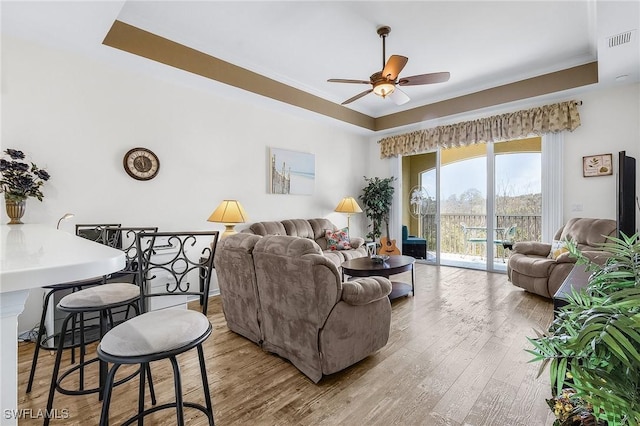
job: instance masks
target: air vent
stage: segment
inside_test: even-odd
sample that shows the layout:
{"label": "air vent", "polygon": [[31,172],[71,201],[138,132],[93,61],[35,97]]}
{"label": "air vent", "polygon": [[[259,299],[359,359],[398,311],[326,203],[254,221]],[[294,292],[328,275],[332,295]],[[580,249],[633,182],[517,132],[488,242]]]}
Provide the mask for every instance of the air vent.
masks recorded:
{"label": "air vent", "polygon": [[634,34],[636,30],[630,30],[632,31],[627,31],[623,33],[612,36],[608,38],[608,45],[610,48],[622,45],[631,42]]}

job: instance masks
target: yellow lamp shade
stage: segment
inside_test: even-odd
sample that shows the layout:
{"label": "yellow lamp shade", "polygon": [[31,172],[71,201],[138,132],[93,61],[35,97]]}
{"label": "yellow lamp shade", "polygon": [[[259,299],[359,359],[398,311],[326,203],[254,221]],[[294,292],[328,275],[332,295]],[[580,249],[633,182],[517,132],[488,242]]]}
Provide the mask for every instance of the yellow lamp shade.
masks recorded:
{"label": "yellow lamp shade", "polygon": [[347,214],[347,233],[350,234],[350,218],[351,214],[356,213],[361,213],[362,210],[356,201],[353,197],[345,197],[339,203],[335,210],[336,212],[345,213]]}
{"label": "yellow lamp shade", "polygon": [[234,229],[235,224],[239,223],[243,223],[248,220],[248,216],[240,203],[235,200],[224,200],[214,211],[207,220],[213,222],[223,223],[226,229],[220,238],[224,238],[229,235],[237,233]]}
{"label": "yellow lamp shade", "polygon": [[345,197],[339,203],[335,210],[336,212],[345,213],[361,213],[362,210],[356,201],[353,197]]}

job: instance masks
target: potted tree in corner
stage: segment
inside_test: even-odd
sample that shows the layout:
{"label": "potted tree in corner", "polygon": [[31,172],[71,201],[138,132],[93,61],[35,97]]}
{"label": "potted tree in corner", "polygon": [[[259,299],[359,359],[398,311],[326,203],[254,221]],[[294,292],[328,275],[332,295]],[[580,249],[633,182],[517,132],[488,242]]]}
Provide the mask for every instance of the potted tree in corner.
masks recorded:
{"label": "potted tree in corner", "polygon": [[363,207],[365,214],[371,221],[370,227],[372,228],[370,232],[366,234],[367,238],[373,241],[377,241],[382,234],[382,223],[385,222],[387,229],[387,241],[389,237],[388,232],[388,224],[390,211],[393,199],[394,189],[392,183],[395,179],[394,177],[384,178],[383,179],[376,177],[370,178],[364,177],[367,184],[363,189],[363,193],[358,197],[363,203]]}
{"label": "potted tree in corner", "polygon": [[567,305],[561,308],[547,332],[537,332],[538,337],[529,339],[535,348],[527,351],[534,355],[533,361],[541,361],[540,374],[548,364],[554,397],[546,401],[558,417],[554,425],[569,426],[582,425],[635,426],[640,425],[640,240],[636,236],[617,238],[610,237],[601,247],[612,255],[602,267],[593,263],[580,252],[572,242],[568,244],[569,250],[579,264],[587,264],[591,274],[586,288],[569,296]]}

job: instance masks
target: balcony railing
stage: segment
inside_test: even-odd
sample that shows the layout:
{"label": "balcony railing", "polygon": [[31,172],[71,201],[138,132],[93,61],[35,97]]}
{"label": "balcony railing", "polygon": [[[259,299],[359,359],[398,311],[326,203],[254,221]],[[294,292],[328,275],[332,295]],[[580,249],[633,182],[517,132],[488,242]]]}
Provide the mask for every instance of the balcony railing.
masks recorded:
{"label": "balcony railing", "polygon": [[[441,253],[482,256],[485,252],[484,244],[465,244],[465,238],[461,222],[470,227],[482,228],[487,226],[487,216],[475,214],[440,214],[441,242]],[[497,215],[495,227],[505,229],[513,225],[517,226],[514,241],[541,241],[541,215]],[[421,234],[427,241],[427,247],[429,251],[434,252],[436,246],[437,226],[434,214],[422,216]],[[498,247],[498,255],[502,256],[502,248]]]}

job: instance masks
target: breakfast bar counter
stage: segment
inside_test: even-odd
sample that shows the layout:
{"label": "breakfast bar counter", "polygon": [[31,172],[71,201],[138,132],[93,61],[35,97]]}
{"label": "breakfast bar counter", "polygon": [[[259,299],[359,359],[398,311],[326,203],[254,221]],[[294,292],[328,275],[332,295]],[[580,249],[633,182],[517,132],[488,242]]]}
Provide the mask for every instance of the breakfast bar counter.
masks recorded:
{"label": "breakfast bar counter", "polygon": [[2,425],[17,425],[17,326],[17,317],[22,312],[30,289],[61,283],[86,279],[115,272],[125,267],[125,254],[121,251],[56,229],[50,226],[31,224],[21,225],[0,225],[0,378],[0,402]]}

